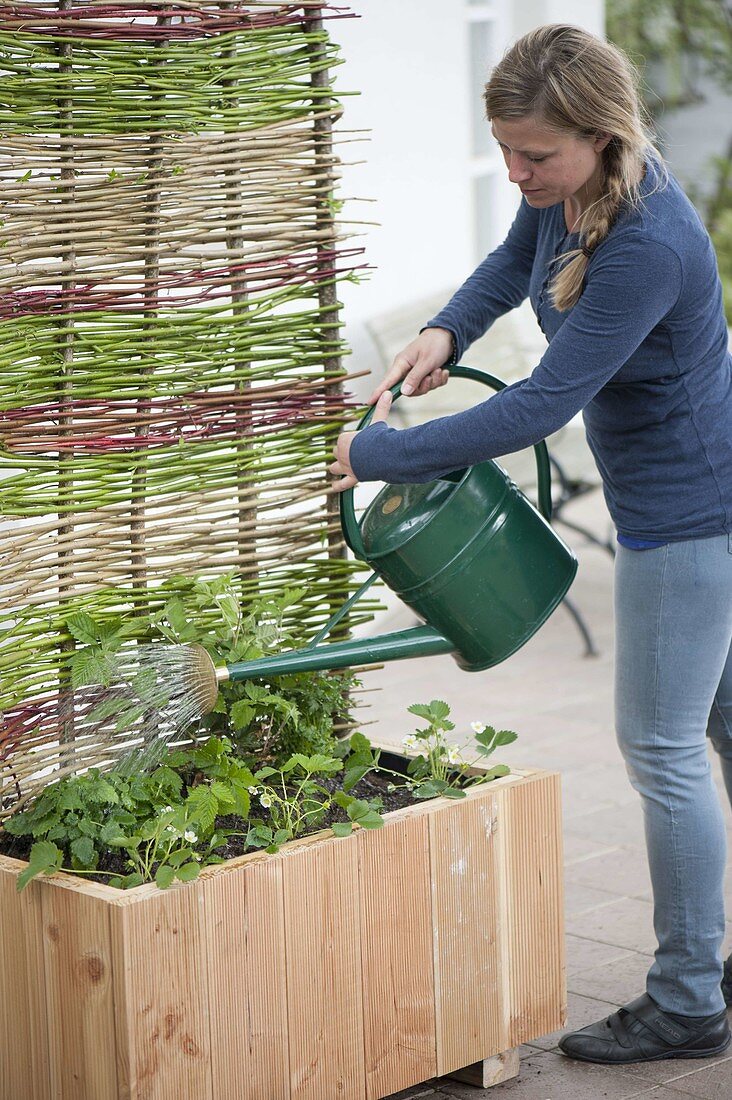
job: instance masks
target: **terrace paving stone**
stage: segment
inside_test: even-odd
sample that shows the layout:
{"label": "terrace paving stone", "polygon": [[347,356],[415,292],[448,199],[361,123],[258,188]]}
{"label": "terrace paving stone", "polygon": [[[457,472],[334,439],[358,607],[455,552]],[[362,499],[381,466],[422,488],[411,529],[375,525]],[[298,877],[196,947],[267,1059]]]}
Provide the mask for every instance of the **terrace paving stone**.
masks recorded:
{"label": "terrace paving stone", "polygon": [[651,892],[650,875],[645,860],[639,860],[636,851],[619,848],[612,851],[603,853],[566,868],[566,881],[637,898],[650,898]]}
{"label": "terrace paving stone", "polygon": [[583,937],[567,934],[565,938],[566,946],[566,966],[568,978],[575,974],[580,974],[590,968],[618,962],[633,955],[629,950]]}
{"label": "terrace paving stone", "polygon": [[607,1001],[615,1005],[627,1004],[638,996],[644,990],[647,973],[653,961],[652,955],[633,952],[624,957],[588,968],[568,977],[568,986],[572,992],[582,995],[591,996]]}

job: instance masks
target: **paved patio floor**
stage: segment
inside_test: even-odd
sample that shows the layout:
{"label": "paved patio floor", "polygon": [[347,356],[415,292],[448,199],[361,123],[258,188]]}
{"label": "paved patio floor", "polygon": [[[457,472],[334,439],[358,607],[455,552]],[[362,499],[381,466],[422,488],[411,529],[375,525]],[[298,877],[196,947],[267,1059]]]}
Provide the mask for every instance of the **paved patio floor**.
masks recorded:
{"label": "paved patio floor", "polygon": [[[390,664],[369,676],[369,685],[384,689],[364,696],[370,707],[360,715],[374,724],[364,730],[379,740],[396,743],[413,728],[407,705],[440,697],[450,704],[458,729],[469,733],[469,722],[478,720],[519,733],[519,741],[501,751],[500,760],[509,764],[560,770],[563,782],[569,1028],[577,1028],[600,1018],[642,993],[654,946],[649,882],[643,849],[641,811],[636,794],[629,785],[614,738],[612,716],[612,561],[609,554],[567,535],[581,562],[572,593],[595,637],[601,655],[584,658],[582,641],[566,610],[560,608],[534,639],[507,663],[485,673],[465,674],[446,656]],[[560,1033],[540,1037],[522,1049],[520,1078],[485,1091],[442,1079],[399,1093],[398,1098],[447,1097],[471,1100],[484,1094],[495,1100],[625,1100],[680,1100],[681,1096],[718,1100],[732,1100],[732,1050],[718,1059],[668,1061],[613,1069],[572,1062],[555,1047]],[[604,535],[610,528],[599,491],[573,505],[567,515],[587,522]],[[409,612],[396,604],[383,614],[379,625],[391,630],[410,625]],[[732,882],[728,886],[728,950],[732,949]],[[715,761],[715,775],[723,799],[723,786]],[[732,815],[726,802],[728,829],[732,833]]]}

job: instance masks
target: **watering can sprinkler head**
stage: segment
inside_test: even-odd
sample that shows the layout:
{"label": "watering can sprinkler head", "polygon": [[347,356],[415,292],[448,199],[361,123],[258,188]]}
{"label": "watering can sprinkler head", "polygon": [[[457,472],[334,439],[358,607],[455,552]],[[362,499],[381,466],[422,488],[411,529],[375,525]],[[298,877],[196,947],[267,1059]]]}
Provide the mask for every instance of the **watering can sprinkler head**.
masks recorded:
{"label": "watering can sprinkler head", "polygon": [[199,644],[192,644],[181,648],[188,650],[190,669],[187,680],[190,685],[190,691],[195,700],[195,707],[201,717],[211,712],[215,705],[220,683],[230,677],[226,666],[217,668],[207,650]]}

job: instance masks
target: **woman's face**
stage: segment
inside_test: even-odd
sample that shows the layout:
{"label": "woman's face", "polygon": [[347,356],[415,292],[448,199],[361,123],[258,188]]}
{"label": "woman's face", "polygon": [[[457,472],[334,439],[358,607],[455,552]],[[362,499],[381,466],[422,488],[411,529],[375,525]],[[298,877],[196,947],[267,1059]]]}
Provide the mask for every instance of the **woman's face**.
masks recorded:
{"label": "woman's face", "polygon": [[491,125],[493,134],[500,146],[509,174],[510,181],[517,184],[529,205],[535,208],[545,208],[568,199],[574,199],[583,209],[599,192],[601,153],[610,140],[610,135],[604,134],[588,138],[552,131],[541,119],[529,116],[521,119],[506,120],[494,118]]}

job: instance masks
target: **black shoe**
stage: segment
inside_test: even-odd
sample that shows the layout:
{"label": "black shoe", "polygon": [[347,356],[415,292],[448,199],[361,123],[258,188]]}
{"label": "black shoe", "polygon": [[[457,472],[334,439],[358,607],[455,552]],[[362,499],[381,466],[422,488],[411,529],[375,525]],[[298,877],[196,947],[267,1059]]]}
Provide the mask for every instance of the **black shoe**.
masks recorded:
{"label": "black shoe", "polygon": [[728,1007],[732,1007],[732,956],[731,954],[724,964],[724,972],[721,987],[725,1003]]}
{"label": "black shoe", "polygon": [[712,1016],[681,1023],[680,1018],[661,1011],[647,993],[603,1020],[562,1037],[558,1045],[564,1053],[577,1060],[605,1064],[619,1064],[677,1058],[698,1058],[716,1055],[724,1051],[732,1040],[726,1010]]}

